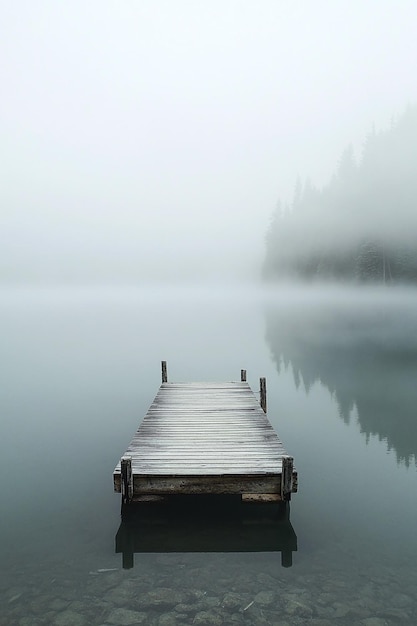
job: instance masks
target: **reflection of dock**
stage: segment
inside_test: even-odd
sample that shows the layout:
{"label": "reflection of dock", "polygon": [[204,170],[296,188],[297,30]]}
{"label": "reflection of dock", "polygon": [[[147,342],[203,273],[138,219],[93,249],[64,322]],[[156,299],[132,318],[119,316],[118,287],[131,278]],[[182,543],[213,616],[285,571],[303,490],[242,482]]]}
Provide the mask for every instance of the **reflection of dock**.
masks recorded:
{"label": "reflection of dock", "polygon": [[242,369],[241,382],[219,383],[167,383],[166,362],[162,363],[162,385],[121,461],[116,467],[113,474],[115,491],[122,494],[123,504],[129,504],[145,495],[200,494],[273,495],[275,499],[287,501],[297,489],[297,474],[293,466],[293,458],[288,455],[266,416],[266,388],[265,379],[261,379],[261,407],[246,380],[246,371]]}
{"label": "reflection of dock", "polygon": [[260,503],[243,503],[239,496],[172,496],[163,501],[143,502],[122,508],[122,521],[115,539],[117,552],[123,555],[123,568],[127,569],[133,567],[135,553],[203,552],[281,552],[281,562],[283,567],[290,567],[292,563],[292,552],[297,550],[297,538],[289,519],[289,503],[284,502]]}

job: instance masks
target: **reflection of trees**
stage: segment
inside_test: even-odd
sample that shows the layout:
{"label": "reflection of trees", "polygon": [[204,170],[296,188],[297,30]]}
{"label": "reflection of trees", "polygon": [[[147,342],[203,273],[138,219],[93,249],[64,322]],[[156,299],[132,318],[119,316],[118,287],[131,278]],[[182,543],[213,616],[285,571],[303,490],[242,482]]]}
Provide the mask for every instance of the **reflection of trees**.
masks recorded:
{"label": "reflection of trees", "polygon": [[266,337],[278,370],[283,366],[292,365],[296,385],[303,383],[307,391],[316,380],[327,387],[336,399],[340,415],[344,421],[349,422],[352,409],[356,406],[361,431],[368,437],[374,435],[386,440],[389,449],[395,449],[398,460],[408,464],[417,458],[417,313],[415,309],[380,305],[367,307],[339,305],[318,304],[313,308],[305,303],[296,309],[292,306],[269,310],[267,314],[267,326]]}

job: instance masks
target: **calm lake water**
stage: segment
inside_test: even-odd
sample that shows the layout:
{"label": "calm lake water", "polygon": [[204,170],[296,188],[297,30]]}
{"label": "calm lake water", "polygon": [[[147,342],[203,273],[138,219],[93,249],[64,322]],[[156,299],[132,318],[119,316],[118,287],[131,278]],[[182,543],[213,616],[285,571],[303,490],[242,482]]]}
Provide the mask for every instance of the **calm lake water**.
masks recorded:
{"label": "calm lake water", "polygon": [[[2,357],[0,467],[2,501],[0,525],[1,600],[0,626],[56,625],[61,626],[148,624],[162,626],[186,624],[361,624],[368,626],[417,623],[417,293],[405,290],[301,289],[176,288],[2,289],[0,314]],[[115,536],[120,526],[120,502],[112,487],[112,471],[159,388],[161,359],[167,360],[169,380],[240,380],[240,368],[246,368],[252,389],[259,389],[259,376],[267,376],[268,416],[295,462],[299,473],[299,491],[291,501],[291,523],[298,541],[291,568],[283,568],[277,552],[148,553],[135,555],[135,568],[123,570],[120,554],[115,554]]]}

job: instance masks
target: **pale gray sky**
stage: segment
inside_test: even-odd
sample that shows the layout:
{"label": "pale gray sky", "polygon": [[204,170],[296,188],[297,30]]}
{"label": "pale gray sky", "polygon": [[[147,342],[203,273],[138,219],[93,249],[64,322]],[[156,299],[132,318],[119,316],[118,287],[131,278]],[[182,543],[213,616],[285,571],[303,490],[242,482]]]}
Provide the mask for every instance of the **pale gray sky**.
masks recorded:
{"label": "pale gray sky", "polygon": [[389,126],[392,116],[402,112],[408,103],[417,102],[417,4],[415,0],[256,0],[119,0],[0,0],[1,277],[8,281],[16,279],[131,281],[141,279],[211,276],[227,278],[257,271],[269,218],[279,198],[289,201],[298,175],[320,186],[328,181],[345,146],[352,141],[357,153],[373,124],[378,128]]}

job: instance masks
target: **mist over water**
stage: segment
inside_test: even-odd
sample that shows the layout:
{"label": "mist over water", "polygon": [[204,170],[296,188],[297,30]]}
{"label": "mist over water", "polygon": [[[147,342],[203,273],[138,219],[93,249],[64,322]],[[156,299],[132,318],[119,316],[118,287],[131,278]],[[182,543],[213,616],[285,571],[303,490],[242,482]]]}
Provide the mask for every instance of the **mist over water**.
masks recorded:
{"label": "mist over water", "polygon": [[[416,293],[405,289],[282,288],[278,289],[183,289],[2,289],[1,322],[3,333],[1,485],[3,503],[1,523],[1,588],[7,607],[2,623],[13,624],[29,618],[45,625],[71,618],[74,623],[113,624],[121,609],[142,614],[151,625],[167,618],[187,624],[207,613],[226,624],[233,616],[243,624],[272,623],[284,614],[289,623],[302,623],[308,618],[333,619],[346,626],[370,618],[415,623],[416,553],[415,503],[417,436],[415,425]],[[249,383],[257,392],[260,376],[267,376],[268,416],[295,462],[299,475],[299,492],[293,496],[290,520],[299,544],[290,569],[282,568],[279,554],[270,551],[256,554],[220,553],[136,554],[133,570],[121,570],[121,554],[115,554],[115,537],[119,527],[119,497],[112,491],[112,472],[160,385],[160,359],[167,359],[169,380],[239,380],[241,367],[247,369]],[[187,617],[182,616],[180,604],[189,603]]]}
{"label": "mist over water", "polygon": [[[243,625],[381,626],[417,623],[417,471],[417,293],[401,284],[417,281],[416,231],[417,85],[413,68],[417,11],[414,0],[349,3],[264,1],[258,4],[236,1],[111,3],[106,0],[64,3],[44,1],[3,3],[0,12],[2,174],[0,254],[1,414],[0,626]],[[291,567],[283,568],[278,552],[138,552],[132,569],[124,570],[114,542],[120,527],[120,496],[113,494],[112,473],[160,386],[160,360],[167,360],[169,381],[238,380],[243,367],[256,394],[260,376],[267,377],[268,415],[299,471],[299,492],[293,496],[288,526],[299,543]],[[265,277],[282,282],[261,284],[262,265]]]}
{"label": "mist over water", "polygon": [[296,296],[297,306],[291,296],[278,307],[273,306],[268,310],[266,338],[278,371],[285,367],[292,370],[295,384],[304,388],[307,392],[317,383],[327,388],[337,404],[340,417],[348,424],[353,416],[368,441],[373,434],[387,444],[388,450],[394,450],[398,461],[416,465],[417,454],[417,427],[415,410],[417,395],[415,380],[417,348],[417,318],[416,314],[417,294],[412,290],[400,289],[389,290],[382,288],[356,290],[330,289],[299,290]]}

